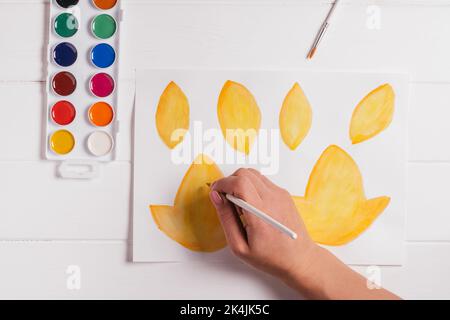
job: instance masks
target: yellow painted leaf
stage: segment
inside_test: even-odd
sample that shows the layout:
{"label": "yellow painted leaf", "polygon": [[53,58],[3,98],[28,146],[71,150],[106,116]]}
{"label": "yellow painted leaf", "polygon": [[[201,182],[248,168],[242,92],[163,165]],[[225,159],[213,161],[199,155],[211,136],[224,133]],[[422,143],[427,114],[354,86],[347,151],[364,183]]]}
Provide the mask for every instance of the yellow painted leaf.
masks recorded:
{"label": "yellow painted leaf", "polygon": [[160,230],[172,239],[190,250],[204,252],[211,252],[219,250],[226,246],[226,240],[219,220],[215,209],[209,198],[209,188],[207,184],[215,181],[223,177],[220,170],[211,159],[204,155],[199,155],[191,166],[183,179],[177,193],[173,206],[159,205],[151,205],[150,208],[153,218]]}
{"label": "yellow painted leaf", "polygon": [[[189,229],[185,230],[186,229],[184,220],[182,218],[182,212],[177,212],[173,206],[163,205],[151,205],[150,208],[153,218],[159,229],[160,229],[168,236],[175,241],[187,247],[193,246],[193,243],[188,243],[187,240],[193,237],[186,237],[185,233],[189,232]],[[180,232],[181,229],[184,232]]]}
{"label": "yellow painted leaf", "polygon": [[162,94],[159,101],[156,114],[156,125],[158,133],[163,142],[171,149],[175,148],[178,144],[182,142],[185,135],[189,129],[190,114],[188,99],[176,83],[170,82]]}
{"label": "yellow painted leaf", "polygon": [[312,119],[312,110],[309,102],[298,82],[294,85],[287,95],[282,106],[279,118],[279,123],[281,135],[284,142],[291,150],[295,150],[301,143],[307,135],[311,127]]}
{"label": "yellow painted leaf", "polygon": [[387,128],[391,123],[393,118],[395,106],[395,93],[390,84],[384,84],[371,92],[361,101],[355,109],[352,116],[350,128],[350,138],[353,144],[356,144],[367,140],[377,135]]}
{"label": "yellow painted leaf", "polygon": [[388,205],[390,201],[390,197],[383,197],[367,200],[364,192],[362,179],[359,169],[353,159],[343,149],[333,145],[325,150],[312,171],[304,197],[292,197],[310,235],[316,242],[326,245],[336,246],[345,244],[353,240],[366,230]]}
{"label": "yellow painted leaf", "polygon": [[227,81],[221,91],[218,103],[218,117],[222,132],[226,140],[234,149],[249,155],[252,146],[257,137],[261,122],[261,113],[255,99],[249,90],[241,84],[231,81]]}

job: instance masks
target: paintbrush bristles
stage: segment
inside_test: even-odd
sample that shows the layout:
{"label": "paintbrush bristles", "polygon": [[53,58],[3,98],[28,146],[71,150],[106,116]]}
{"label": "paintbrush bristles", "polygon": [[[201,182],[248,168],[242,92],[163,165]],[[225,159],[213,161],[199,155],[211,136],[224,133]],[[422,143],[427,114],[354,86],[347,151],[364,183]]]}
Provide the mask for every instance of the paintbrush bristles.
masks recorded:
{"label": "paintbrush bristles", "polygon": [[316,37],[307,57],[307,59],[312,59],[314,56],[320,43],[324,37],[325,34],[330,24],[331,18],[332,17],[339,2],[339,0],[335,0],[335,1],[332,5],[329,12],[328,12],[327,16],[322,25]]}
{"label": "paintbrush bristles", "polygon": [[316,52],[317,48],[315,47],[313,48],[312,48],[307,57],[308,59],[312,59],[314,56]]}

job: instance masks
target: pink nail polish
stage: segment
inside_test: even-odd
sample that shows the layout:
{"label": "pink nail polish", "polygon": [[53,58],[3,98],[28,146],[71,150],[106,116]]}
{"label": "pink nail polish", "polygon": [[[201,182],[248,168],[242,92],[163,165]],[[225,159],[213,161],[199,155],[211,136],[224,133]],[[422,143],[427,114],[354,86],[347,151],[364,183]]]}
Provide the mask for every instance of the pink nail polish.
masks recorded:
{"label": "pink nail polish", "polygon": [[217,205],[221,205],[223,202],[223,201],[221,197],[217,191],[212,191],[211,196],[213,202]]}

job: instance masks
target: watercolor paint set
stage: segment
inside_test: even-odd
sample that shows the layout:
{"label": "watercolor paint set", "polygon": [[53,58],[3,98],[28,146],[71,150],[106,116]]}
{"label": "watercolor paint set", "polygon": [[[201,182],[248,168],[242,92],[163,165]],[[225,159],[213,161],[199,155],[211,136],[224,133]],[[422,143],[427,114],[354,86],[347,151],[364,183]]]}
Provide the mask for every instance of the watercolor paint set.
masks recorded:
{"label": "watercolor paint set", "polygon": [[117,115],[118,105],[118,83],[120,54],[119,49],[119,37],[122,12],[120,0],[51,0],[50,6],[47,83],[47,118],[46,123],[45,154],[47,159],[64,161],[68,160],[81,161],[106,162],[115,160],[118,127]]}

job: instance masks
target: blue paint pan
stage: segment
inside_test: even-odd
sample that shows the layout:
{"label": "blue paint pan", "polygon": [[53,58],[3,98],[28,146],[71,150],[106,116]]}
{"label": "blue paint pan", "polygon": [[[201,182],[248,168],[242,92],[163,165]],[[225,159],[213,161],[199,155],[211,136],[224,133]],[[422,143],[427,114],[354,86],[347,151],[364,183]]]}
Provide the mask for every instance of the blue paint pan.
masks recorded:
{"label": "blue paint pan", "polygon": [[76,47],[70,43],[66,42],[65,42],[58,44],[53,50],[53,58],[56,64],[63,67],[68,67],[72,65],[76,62],[78,54],[77,51]]}
{"label": "blue paint pan", "polygon": [[116,57],[116,54],[114,48],[110,46],[111,45],[104,43],[102,43],[97,45],[92,49],[91,54],[91,60],[94,65],[99,68],[107,68],[111,66],[115,61]]}

